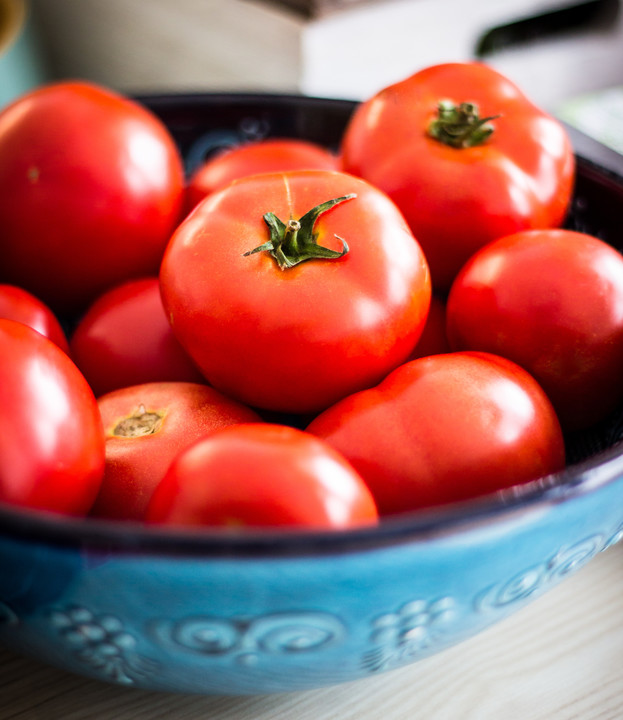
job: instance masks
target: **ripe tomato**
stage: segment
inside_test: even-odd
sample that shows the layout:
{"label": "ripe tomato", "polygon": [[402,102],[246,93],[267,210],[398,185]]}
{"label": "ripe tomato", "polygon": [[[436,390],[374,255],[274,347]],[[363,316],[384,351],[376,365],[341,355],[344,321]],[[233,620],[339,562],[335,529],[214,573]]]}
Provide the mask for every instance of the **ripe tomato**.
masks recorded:
{"label": "ripe tomato", "polygon": [[29,290],[57,311],[81,307],[112,285],[134,276],[156,274],[164,247],[180,216],[184,178],[180,155],[166,127],[144,107],[109,90],[83,82],[64,81],[40,87],[15,100],[0,113],[0,211],[2,274],[5,280]]}
{"label": "ripe tomato", "polygon": [[552,401],[565,428],[572,429],[586,427],[602,418],[617,406],[623,397],[623,256],[604,242],[586,234],[565,230],[527,231],[499,239],[482,249],[468,262],[455,281],[448,300],[447,321],[449,339],[455,349],[485,350],[505,356],[521,365],[537,379]]}
{"label": "ripe tomato", "polygon": [[251,410],[225,397],[208,386],[182,382],[148,383],[120,389],[104,395],[97,400],[104,425],[106,441],[106,463],[105,474],[101,489],[92,510],[92,515],[104,518],[141,521],[154,488],[164,475],[174,456],[195,441],[219,429],[235,423],[259,421],[258,416]]}
{"label": "ripe tomato", "polygon": [[381,514],[392,514],[469,498],[534,479],[561,469],[564,464],[564,447],[561,429],[553,408],[541,388],[527,372],[508,360],[491,354],[466,352],[443,354],[414,360],[395,370],[377,387],[350,396],[318,416],[308,427],[308,431],[318,435],[344,455],[359,472],[372,491]]}
{"label": "ripe tomato", "polygon": [[562,124],[532,104],[513,83],[485,64],[468,62],[433,65],[383,90],[357,108],[345,132],[342,149],[345,170],[363,177],[390,195],[405,215],[429,262],[434,289],[447,290],[460,267],[478,248],[498,237],[525,229],[558,227],[565,217],[573,188],[575,163],[571,144]]}
{"label": "ripe tomato", "polygon": [[21,322],[33,328],[51,340],[65,352],[69,353],[69,347],[66,335],[57,317],[48,306],[33,295],[22,288],[12,285],[0,284],[0,317]]}
{"label": "ripe tomato", "polygon": [[97,396],[122,387],[150,382],[169,381],[205,382],[203,377],[176,339],[162,305],[158,277],[151,277],[128,281],[105,292],[91,305],[78,324],[71,338],[71,349],[72,357],[86,378]]}
{"label": "ripe tomato", "polygon": [[223,151],[205,161],[192,175],[186,188],[186,198],[187,210],[190,211],[200,200],[238,178],[253,174],[308,169],[339,170],[339,161],[337,156],[323,147],[316,144],[298,139],[279,138],[261,140],[240,145]]}
{"label": "ripe tomato", "polygon": [[199,441],[178,455],[152,497],[146,517],[148,522],[196,526],[224,526],[235,530],[243,526],[286,526],[319,529],[340,529],[377,523],[378,516],[374,500],[364,482],[351,466],[337,452],[320,440],[302,431],[284,425],[264,424],[244,424],[221,430]]}
{"label": "ripe tomato", "polygon": [[56,344],[23,323],[7,319],[0,319],[0,501],[33,508],[77,515],[83,515],[88,512],[97,494],[104,472],[104,439],[101,420],[95,399],[87,383],[69,357]]}
{"label": "ripe tomato", "polygon": [[178,338],[212,386],[254,407],[294,413],[314,412],[359,389],[373,385],[409,355],[424,326],[430,298],[429,276],[425,258],[396,207],[385,195],[364,181],[339,172],[302,171],[287,173],[254,175],[239,180],[204,200],[176,231],[165,252],[160,277],[164,304]]}

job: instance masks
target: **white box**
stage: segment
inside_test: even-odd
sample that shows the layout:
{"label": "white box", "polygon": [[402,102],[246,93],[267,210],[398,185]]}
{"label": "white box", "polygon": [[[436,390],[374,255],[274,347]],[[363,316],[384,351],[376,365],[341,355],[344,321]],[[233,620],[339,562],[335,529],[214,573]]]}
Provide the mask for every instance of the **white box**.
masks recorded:
{"label": "white box", "polygon": [[579,27],[540,32],[528,23],[537,36],[487,54],[483,59],[518,83],[535,102],[552,111],[577,94],[623,84],[623,15],[616,0],[365,0],[159,0],[32,0],[46,37],[52,63],[59,75],[87,77],[122,90],[136,92],[178,90],[252,90],[302,93],[364,100],[379,89],[433,63],[476,58],[478,47],[491,30],[544,15],[566,22],[565,14],[579,9],[595,15]]}

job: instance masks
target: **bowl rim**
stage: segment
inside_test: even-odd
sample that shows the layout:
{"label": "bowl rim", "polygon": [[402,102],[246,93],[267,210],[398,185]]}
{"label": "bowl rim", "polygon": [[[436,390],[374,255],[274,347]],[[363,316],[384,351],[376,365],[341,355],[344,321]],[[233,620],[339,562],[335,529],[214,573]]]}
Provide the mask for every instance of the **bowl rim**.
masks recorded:
{"label": "bowl rim", "polygon": [[140,522],[64,516],[56,513],[0,504],[0,538],[18,539],[28,542],[43,542],[61,547],[85,547],[92,551],[103,550],[107,552],[214,557],[290,557],[361,552],[407,543],[425,542],[492,526],[545,512],[561,504],[565,504],[623,480],[623,439],[587,459],[568,466],[558,472],[527,482],[467,500],[385,517],[378,525],[340,530],[310,530],[274,528],[247,528],[243,533],[217,529],[151,526]]}
{"label": "bowl rim", "polygon": [[[230,91],[223,90],[207,91],[179,90],[175,91],[155,92],[138,92],[128,96],[144,105],[156,114],[170,111],[172,102],[176,103],[177,109],[196,109],[225,102],[233,106],[247,105],[272,106],[279,105],[283,109],[295,104],[299,108],[318,106],[323,106],[327,109],[349,112],[353,112],[362,101],[352,98],[346,98],[323,96],[292,92]],[[623,155],[565,121],[557,118],[570,137],[576,159],[583,166],[595,169],[601,175],[608,175],[623,184]]]}
{"label": "bowl rim", "polygon": [[[378,525],[341,530],[273,529],[248,528],[239,533],[218,529],[151,526],[140,522],[74,517],[16,506],[0,502],[0,538],[51,544],[59,547],[101,549],[111,552],[212,557],[289,557],[357,552],[376,549],[403,543],[423,542],[505,522],[512,518],[546,511],[555,506],[575,500],[623,479],[623,438],[612,445],[579,462],[568,465],[560,471],[531,481],[467,500],[382,518]],[[227,92],[178,92],[134,95],[135,99],[157,113],[173,102],[189,107],[225,101],[235,104],[258,103],[279,103],[324,104],[328,107],[354,109],[358,101],[335,98],[326,98],[286,93]],[[623,186],[623,156],[563,122],[570,136],[578,165],[587,176],[597,175]]]}

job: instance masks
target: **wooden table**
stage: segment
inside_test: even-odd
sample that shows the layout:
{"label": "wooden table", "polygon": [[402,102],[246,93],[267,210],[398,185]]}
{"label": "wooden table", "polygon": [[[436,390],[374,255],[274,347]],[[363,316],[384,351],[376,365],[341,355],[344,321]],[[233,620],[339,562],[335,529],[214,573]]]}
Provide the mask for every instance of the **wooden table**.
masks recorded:
{"label": "wooden table", "polygon": [[0,649],[0,720],[621,720],[623,716],[623,543],[607,550],[550,592],[502,622],[469,641],[416,664],[368,679],[330,688],[284,695],[234,698],[173,695],[127,689],[77,677]]}

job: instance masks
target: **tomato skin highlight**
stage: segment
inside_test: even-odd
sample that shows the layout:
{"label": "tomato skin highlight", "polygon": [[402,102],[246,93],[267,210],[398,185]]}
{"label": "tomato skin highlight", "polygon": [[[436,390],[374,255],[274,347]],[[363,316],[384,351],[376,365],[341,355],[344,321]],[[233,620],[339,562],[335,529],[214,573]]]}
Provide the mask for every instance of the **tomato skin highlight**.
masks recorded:
{"label": "tomato skin highlight", "polygon": [[534,376],[548,394],[565,429],[574,430],[585,428],[601,420],[616,407],[623,397],[623,256],[605,242],[584,233],[555,230],[527,231],[502,238],[486,246],[469,261],[457,277],[449,295],[447,310],[447,331],[453,349],[483,350],[505,356],[522,366]]}
{"label": "tomato skin highlight", "polygon": [[157,273],[164,247],[180,218],[184,180],[181,156],[164,123],[140,104],[90,82],[63,81],[37,87],[0,111],[0,208],[2,281],[26,288],[57,312],[77,312],[107,288],[132,277]]}
{"label": "tomato skin highlight", "polygon": [[193,445],[175,459],[161,483],[155,490],[147,512],[147,522],[192,526],[224,527],[235,530],[246,527],[282,527],[338,530],[363,525],[375,525],[378,519],[377,510],[370,492],[353,468],[335,451],[317,438],[288,426],[269,424],[243,424],[221,430]]}
{"label": "tomato skin highlight", "polygon": [[328,170],[338,170],[341,163],[335,154],[316,144],[298,139],[282,138],[274,138],[245,143],[220,152],[206,161],[194,171],[186,187],[186,206],[188,211],[195,207],[202,199],[237,179],[246,176],[261,173],[311,169]]}
{"label": "tomato skin highlight", "polygon": [[57,317],[48,306],[26,290],[17,286],[5,284],[0,284],[0,317],[21,322],[33,328],[52,341],[67,354],[69,354],[69,344],[65,333]]}
{"label": "tomato skin highlight", "polygon": [[[357,108],[344,134],[342,146],[343,169],[366,179],[387,193],[398,205],[426,254],[435,291],[447,291],[460,268],[477,249],[498,237],[526,229],[558,227],[562,224],[570,203],[575,174],[573,149],[564,127],[555,119],[534,105],[513,83],[496,71],[481,62],[434,64],[381,91]],[[427,134],[440,102],[446,100],[475,102],[482,117],[498,116],[492,122],[494,133],[480,145],[462,148],[448,146]]]}
{"label": "tomato skin highlight", "polygon": [[[388,371],[405,360],[422,332],[430,300],[430,281],[426,260],[398,210],[385,195],[362,180],[338,172],[300,171],[287,173],[257,175],[240,179],[204,200],[178,228],[166,250],[160,273],[163,302],[178,339],[212,386],[256,408],[295,413],[317,412],[353,391],[377,383]],[[349,252],[335,260],[309,260],[283,271],[268,252],[248,253],[270,239],[263,215],[269,211],[285,222],[301,216],[324,202],[353,193],[357,196],[334,207],[320,217],[315,227],[319,244],[339,251],[348,242]]]}
{"label": "tomato skin highlight", "polygon": [[81,516],[89,511],[100,487],[104,470],[104,438],[101,420],[93,393],[77,368],[64,351],[42,334],[23,323],[7,319],[0,320],[0,502],[36,509]]}
{"label": "tomato skin highlight", "polygon": [[563,436],[556,414],[545,394],[533,378],[520,367],[504,358],[486,353],[466,352],[445,354],[416,359],[398,368],[376,387],[350,396],[318,416],[307,428],[341,452],[359,472],[373,493],[381,515],[394,514],[471,498],[534,479],[563,468],[565,459]]}
{"label": "tomato skin highlight", "polygon": [[204,378],[185,352],[175,337],[162,305],[158,277],[152,277],[127,281],[105,292],[90,305],[73,332],[70,343],[72,357],[85,376],[97,397],[116,389],[151,382],[175,381],[186,382],[205,382]]}
{"label": "tomato skin highlight", "polygon": [[[206,385],[183,382],[157,382],[122,388],[101,396],[98,401],[106,438],[106,464],[103,482],[91,513],[95,517],[122,520],[143,520],[150,497],[176,455],[193,442],[229,425],[245,422],[259,422],[259,416],[250,409],[226,397]],[[162,419],[154,433],[122,436],[116,429],[123,420],[146,413],[159,413]]]}

